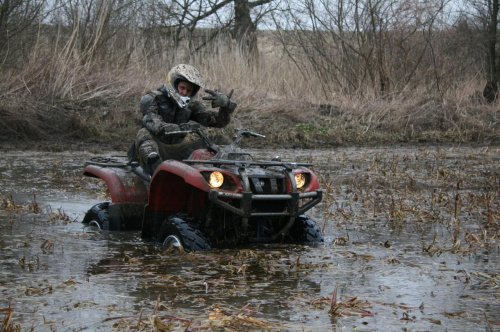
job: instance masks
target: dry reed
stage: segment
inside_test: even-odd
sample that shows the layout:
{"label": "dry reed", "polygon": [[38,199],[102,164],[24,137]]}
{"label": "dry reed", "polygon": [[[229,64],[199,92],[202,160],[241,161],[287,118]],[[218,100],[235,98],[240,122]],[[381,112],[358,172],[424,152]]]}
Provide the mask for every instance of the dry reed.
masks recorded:
{"label": "dry reed", "polygon": [[[347,95],[335,87],[331,87],[332,94],[325,97],[319,79],[305,63],[300,69],[275,44],[261,44],[262,52],[258,60],[250,65],[231,42],[221,38],[217,43],[217,52],[203,57],[174,56],[175,61],[188,62],[199,68],[205,78],[205,87],[228,93],[232,89],[238,106],[229,129],[236,127],[249,127],[267,135],[274,144],[308,148],[353,143],[417,141],[465,141],[498,140],[498,105],[485,105],[477,95],[483,82],[479,79],[456,84],[454,90],[447,90],[443,97],[428,95],[427,88],[381,97],[369,91],[362,95]],[[5,141],[70,139],[84,140],[90,137],[91,141],[128,140],[139,126],[138,101],[142,94],[162,84],[167,72],[174,62],[164,61],[161,55],[152,60],[146,57],[146,45],[139,45],[127,56],[130,60],[124,68],[115,61],[94,57],[92,61],[86,61],[86,54],[78,50],[70,36],[66,43],[58,40],[53,49],[41,42],[33,50],[29,62],[20,68],[0,70],[0,125],[3,129],[0,138]]]}

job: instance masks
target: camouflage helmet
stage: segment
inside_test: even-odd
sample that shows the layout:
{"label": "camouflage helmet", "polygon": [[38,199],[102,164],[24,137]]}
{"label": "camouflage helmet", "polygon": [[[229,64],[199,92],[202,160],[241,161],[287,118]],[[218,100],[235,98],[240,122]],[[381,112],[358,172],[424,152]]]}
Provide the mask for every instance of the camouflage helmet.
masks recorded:
{"label": "camouflage helmet", "polygon": [[[182,108],[186,108],[191,98],[195,97],[198,92],[203,85],[203,83],[201,75],[197,69],[190,65],[184,64],[180,64],[173,67],[169,72],[165,83],[166,89],[169,94],[176,103]],[[178,85],[180,81],[186,81],[194,85],[193,91],[191,96],[183,96],[179,94],[178,89]]]}

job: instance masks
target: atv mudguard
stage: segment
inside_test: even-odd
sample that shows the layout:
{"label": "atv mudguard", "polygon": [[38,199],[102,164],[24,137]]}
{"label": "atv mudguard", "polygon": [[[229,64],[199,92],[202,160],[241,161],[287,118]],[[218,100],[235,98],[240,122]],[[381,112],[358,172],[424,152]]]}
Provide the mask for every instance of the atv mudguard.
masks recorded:
{"label": "atv mudguard", "polygon": [[147,186],[144,181],[129,169],[128,168],[108,167],[103,167],[91,164],[86,166],[84,170],[84,175],[86,176],[98,178],[102,179],[106,184],[110,194],[112,203],[146,203],[148,195],[147,190]]}
{"label": "atv mudguard", "polygon": [[179,161],[166,161],[161,164],[155,172],[150,183],[148,204],[146,205],[142,233],[142,237],[153,237],[157,232],[163,220],[169,213],[178,212],[184,212],[191,213],[196,210],[203,207],[207,198],[207,193],[212,189],[203,177],[199,170]]}
{"label": "atv mudguard", "polygon": [[210,186],[197,169],[178,161],[168,161],[162,163],[157,169],[151,181],[149,192],[148,209],[171,211],[172,212],[191,212],[189,211],[204,204],[204,195],[211,190]]}
{"label": "atv mudguard", "polygon": [[148,193],[147,192],[147,183],[134,173],[132,171],[130,167],[104,167],[90,164],[85,167],[84,172],[85,176],[93,177],[102,179],[106,184],[111,197],[111,202],[108,207],[109,219],[110,225],[115,225],[112,230],[140,230],[142,227],[144,208],[147,202]]}

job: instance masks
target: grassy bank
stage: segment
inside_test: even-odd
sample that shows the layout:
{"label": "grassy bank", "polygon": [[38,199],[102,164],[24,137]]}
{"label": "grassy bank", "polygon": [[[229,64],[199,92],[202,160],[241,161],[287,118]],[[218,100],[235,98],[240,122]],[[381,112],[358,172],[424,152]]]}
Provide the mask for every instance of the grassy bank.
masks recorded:
{"label": "grassy bank", "polygon": [[[367,91],[361,95],[347,95],[340,91],[326,95],[316,89],[321,84],[313,75],[306,80],[300,70],[283,55],[275,52],[262,53],[258,63],[249,67],[236,51],[227,50],[208,58],[189,61],[201,71],[205,78],[205,87],[227,92],[234,88],[233,97],[238,104],[230,126],[222,131],[231,136],[235,127],[247,127],[268,137],[265,144],[284,147],[311,148],[358,144],[444,142],[499,142],[498,104],[486,104],[480,95],[484,82],[478,79],[459,82],[439,95],[431,95],[429,87],[381,96]],[[133,63],[124,68],[105,62],[85,63],[74,55],[55,54],[47,51],[33,53],[30,61],[20,68],[3,69],[0,73],[0,137],[2,149],[31,149],[52,150],[75,149],[97,150],[101,148],[124,149],[128,147],[140,125],[139,99],[145,92],[161,85],[171,65],[143,67],[141,63]]]}

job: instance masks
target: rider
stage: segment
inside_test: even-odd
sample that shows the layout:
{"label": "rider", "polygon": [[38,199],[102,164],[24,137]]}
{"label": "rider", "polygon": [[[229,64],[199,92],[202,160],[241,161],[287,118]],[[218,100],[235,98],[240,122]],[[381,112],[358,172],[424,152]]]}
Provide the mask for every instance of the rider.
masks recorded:
{"label": "rider", "polygon": [[[142,126],[137,135],[135,143],[135,150],[141,166],[151,175],[162,160],[171,159],[185,159],[190,155],[191,151],[180,143],[184,140],[185,134],[165,136],[168,132],[183,131],[197,128],[201,125],[205,126],[222,128],[230,122],[230,115],[237,106],[227,95],[206,89],[204,91],[210,95],[201,99],[210,100],[212,108],[219,108],[218,112],[207,110],[202,102],[194,99],[198,92],[203,86],[202,78],[198,70],[191,65],[180,64],[173,67],[168,74],[165,83],[156,90],[149,92],[141,98],[140,107],[142,114]],[[193,124],[187,123],[191,120],[198,123]]]}

